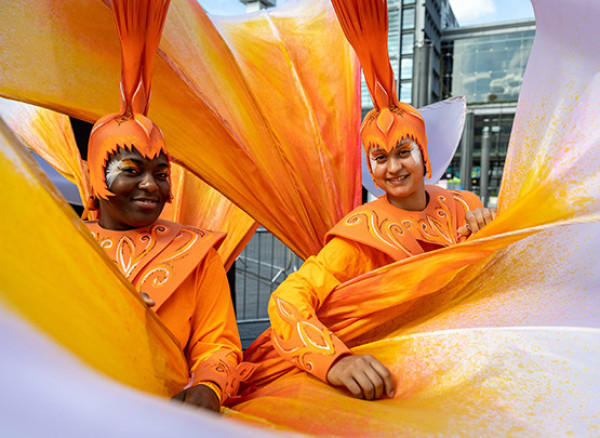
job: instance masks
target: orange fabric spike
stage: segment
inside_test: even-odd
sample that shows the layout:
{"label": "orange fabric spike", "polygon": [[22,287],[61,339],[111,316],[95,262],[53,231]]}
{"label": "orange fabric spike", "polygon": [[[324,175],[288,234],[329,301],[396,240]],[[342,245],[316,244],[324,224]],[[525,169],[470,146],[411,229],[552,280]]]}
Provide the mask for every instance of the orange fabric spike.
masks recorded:
{"label": "orange fabric spike", "polygon": [[424,120],[417,110],[408,104],[399,102],[393,71],[390,64],[387,44],[388,28],[387,0],[331,0],[342,28],[348,40],[354,49],[360,61],[367,86],[375,108],[366,115],[361,126],[361,139],[366,152],[372,147],[383,149],[389,151],[404,139],[413,139],[421,150],[426,168],[427,177],[431,177],[431,168],[428,156]]}
{"label": "orange fabric spike", "polygon": [[105,183],[105,168],[109,156],[122,148],[132,149],[134,147],[144,156],[150,159],[157,157],[161,152],[167,155],[165,143],[159,128],[145,116],[148,111],[153,59],[159,43],[170,0],[113,0],[111,4],[121,45],[121,113],[104,116],[96,122],[90,136],[88,157],[90,180],[94,197],[106,199],[112,195]]}

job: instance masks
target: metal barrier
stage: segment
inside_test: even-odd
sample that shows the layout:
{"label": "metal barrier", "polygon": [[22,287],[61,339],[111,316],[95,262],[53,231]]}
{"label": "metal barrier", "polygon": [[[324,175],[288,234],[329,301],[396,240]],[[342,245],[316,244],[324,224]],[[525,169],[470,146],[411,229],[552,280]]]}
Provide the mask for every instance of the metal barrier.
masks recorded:
{"label": "metal barrier", "polygon": [[290,273],[295,272],[301,265],[303,261],[263,227],[259,227],[251,240],[235,262],[235,290],[236,312],[238,322],[251,322],[268,321],[267,306],[270,295]]}

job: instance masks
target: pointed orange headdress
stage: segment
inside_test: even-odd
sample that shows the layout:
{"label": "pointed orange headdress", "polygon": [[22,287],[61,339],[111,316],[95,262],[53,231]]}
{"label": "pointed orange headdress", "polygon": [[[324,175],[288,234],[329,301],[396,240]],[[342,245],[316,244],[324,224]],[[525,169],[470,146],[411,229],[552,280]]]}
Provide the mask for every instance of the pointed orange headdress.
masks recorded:
{"label": "pointed orange headdress", "polygon": [[88,165],[93,198],[107,199],[112,195],[105,182],[105,170],[108,158],[120,148],[135,149],[148,159],[155,159],[161,152],[167,155],[165,144],[161,131],[151,120],[146,117],[148,111],[153,60],[158,47],[170,0],[112,0],[111,4],[121,45],[121,113],[105,115],[95,123],[90,136],[88,151]]}
{"label": "pointed orange headdress", "polygon": [[372,147],[380,148],[389,151],[403,140],[412,139],[418,144],[423,156],[427,177],[432,174],[427,149],[427,140],[423,118],[415,108],[398,100],[397,96],[396,83],[389,59],[387,40],[388,36],[387,0],[331,0],[341,26],[349,42],[354,49],[361,64],[367,86],[375,107],[365,116],[361,126],[360,134],[363,145],[367,154]]}

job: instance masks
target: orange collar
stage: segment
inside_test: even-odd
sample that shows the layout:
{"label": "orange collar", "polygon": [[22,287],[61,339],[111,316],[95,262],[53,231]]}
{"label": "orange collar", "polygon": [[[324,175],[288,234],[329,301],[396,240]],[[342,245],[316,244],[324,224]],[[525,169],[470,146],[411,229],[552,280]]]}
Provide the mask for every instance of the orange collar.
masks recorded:
{"label": "orange collar", "polygon": [[155,311],[164,302],[202,261],[211,247],[218,248],[226,234],[186,226],[160,219],[150,226],[129,230],[108,230],[103,228],[96,222],[85,222],[99,244],[116,264],[125,277],[131,282],[138,291],[147,293],[156,303]]}
{"label": "orange collar", "polygon": [[329,231],[326,236],[326,242],[335,236],[343,237],[375,248],[387,254],[397,261],[424,252],[422,241],[429,247],[445,247],[458,243],[457,229],[460,222],[464,217],[463,209],[457,210],[455,198],[459,192],[449,191],[436,186],[427,185],[426,190],[429,196],[429,200],[425,209],[421,211],[411,211],[399,209],[391,204],[383,197],[359,207],[354,210]]}

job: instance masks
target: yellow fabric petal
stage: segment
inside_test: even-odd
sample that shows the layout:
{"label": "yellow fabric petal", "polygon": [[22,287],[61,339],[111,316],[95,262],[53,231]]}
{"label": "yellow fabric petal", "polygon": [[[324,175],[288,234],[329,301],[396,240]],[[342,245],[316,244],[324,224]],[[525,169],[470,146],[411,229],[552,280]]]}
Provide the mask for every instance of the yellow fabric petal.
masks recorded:
{"label": "yellow fabric petal", "polygon": [[90,193],[88,181],[84,164],[81,160],[69,118],[62,114],[39,107],[9,100],[3,99],[0,102],[0,115],[6,123],[25,145],[43,158],[64,176],[78,187],[81,199],[85,200]]}

